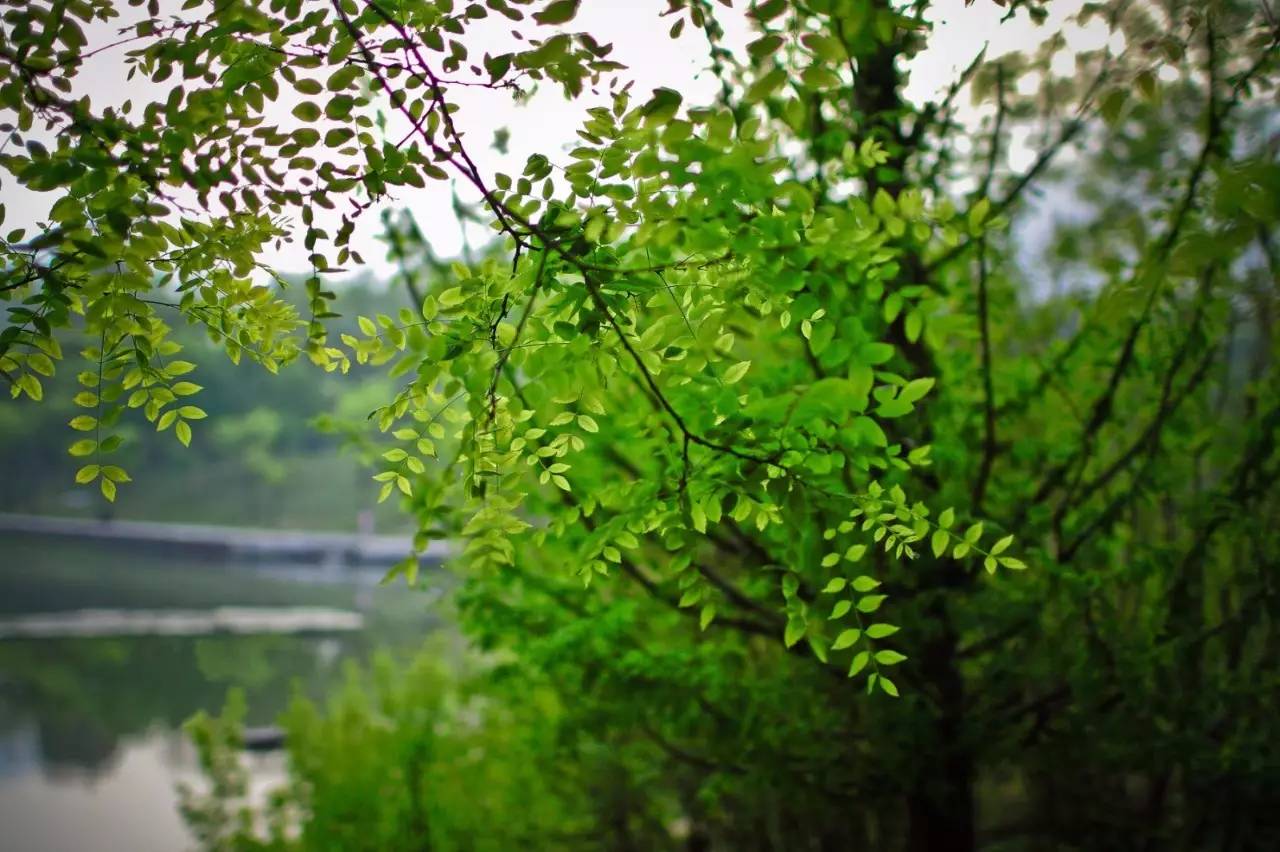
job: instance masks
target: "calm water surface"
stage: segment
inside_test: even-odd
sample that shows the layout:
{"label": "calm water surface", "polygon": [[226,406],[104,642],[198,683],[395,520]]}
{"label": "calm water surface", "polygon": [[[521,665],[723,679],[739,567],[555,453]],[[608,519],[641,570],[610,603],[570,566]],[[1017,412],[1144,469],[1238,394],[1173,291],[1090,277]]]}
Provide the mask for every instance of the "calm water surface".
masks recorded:
{"label": "calm water surface", "polygon": [[[0,537],[0,619],[37,612],[70,612],[84,608],[197,610],[222,606],[323,606],[364,612],[364,630],[324,635],[227,635],[171,637],[33,638],[0,640],[0,850],[6,852],[178,851],[193,846],[177,809],[177,785],[201,783],[195,753],[180,731],[183,722],[199,710],[218,712],[232,686],[246,692],[249,725],[271,724],[298,689],[319,698],[337,681],[348,662],[366,659],[375,646],[408,652],[437,626],[430,595],[349,582],[307,583],[305,571],[289,580],[251,566],[216,564],[127,549],[25,536]],[[257,790],[264,791],[284,779],[281,754],[246,755]]]}

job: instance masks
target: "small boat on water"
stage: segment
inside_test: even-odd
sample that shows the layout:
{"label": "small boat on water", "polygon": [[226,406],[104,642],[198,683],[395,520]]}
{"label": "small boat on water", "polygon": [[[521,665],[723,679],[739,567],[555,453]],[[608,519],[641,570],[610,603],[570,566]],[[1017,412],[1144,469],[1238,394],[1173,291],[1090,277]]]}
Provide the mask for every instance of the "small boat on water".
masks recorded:
{"label": "small boat on water", "polygon": [[285,735],[283,730],[275,726],[247,727],[243,732],[242,744],[245,751],[258,752],[268,752],[280,750],[284,747]]}

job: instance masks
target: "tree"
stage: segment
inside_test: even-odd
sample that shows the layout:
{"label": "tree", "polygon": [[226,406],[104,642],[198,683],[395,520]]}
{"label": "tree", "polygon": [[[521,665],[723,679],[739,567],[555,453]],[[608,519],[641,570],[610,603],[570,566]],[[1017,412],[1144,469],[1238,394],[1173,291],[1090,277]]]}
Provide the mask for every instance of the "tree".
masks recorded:
{"label": "tree", "polygon": [[[418,549],[434,536],[461,540],[466,624],[482,647],[515,651],[529,680],[561,692],[565,735],[615,754],[621,794],[587,803],[612,849],[654,844],[653,818],[684,817],[693,847],[970,849],[983,844],[1259,848],[1276,841],[1275,612],[1276,517],[1280,396],[1272,367],[1277,179],[1272,133],[1278,29],[1266,2],[1085,3],[1078,14],[1122,35],[1125,47],[1078,53],[1073,73],[1058,72],[1059,35],[1026,53],[973,62],[937,103],[906,101],[904,65],[929,43],[929,3],[850,0],[752,3],[755,39],[742,57],[728,51],[709,0],[669,0],[673,36],[701,29],[723,89],[717,103],[688,105],[671,89],[636,98],[606,44],[571,28],[578,0],[227,2],[170,19],[154,3],[124,37],[132,75],[173,86],[167,98],[129,111],[95,110],[73,87],[88,46],[79,22],[115,14],[109,1],[29,4],[7,15],[0,103],[17,117],[4,167],[25,185],[57,198],[40,235],[9,234],[1,292],[15,304],[0,339],[0,364],[16,395],[37,399],[61,355],[54,329],[73,326],[87,337],[72,452],[109,500],[127,474],[110,462],[120,418],[140,414],[187,443],[201,414],[164,317],[202,324],[234,360],[246,357],[273,371],[303,354],[328,371],[387,365],[404,386],[373,418],[388,440],[375,481],[419,520]],[[349,245],[354,217],[406,186],[455,179],[482,201],[496,238],[485,258],[430,279],[418,312],[359,319],[360,333],[329,339],[327,275],[363,259]],[[532,156],[521,175],[483,174],[470,154],[452,93],[462,86],[608,88],[610,105],[590,109],[569,157]],[[1037,292],[1012,227],[1038,186],[1075,196],[1083,222],[1058,226],[1039,268],[1054,275],[1053,293]],[[305,318],[270,286],[269,246],[293,227],[313,252]],[[497,14],[517,25],[510,51],[479,55],[466,37],[472,22]],[[414,264],[436,265],[412,227],[388,218],[407,282],[423,285]],[[963,153],[957,103],[970,96],[990,113],[972,153]],[[1008,151],[1021,138],[1039,146],[1026,169],[1013,169]],[[1044,19],[1045,3],[1009,2],[1007,15]],[[301,95],[287,120],[271,104],[289,88]],[[417,579],[412,555],[393,572]]]}

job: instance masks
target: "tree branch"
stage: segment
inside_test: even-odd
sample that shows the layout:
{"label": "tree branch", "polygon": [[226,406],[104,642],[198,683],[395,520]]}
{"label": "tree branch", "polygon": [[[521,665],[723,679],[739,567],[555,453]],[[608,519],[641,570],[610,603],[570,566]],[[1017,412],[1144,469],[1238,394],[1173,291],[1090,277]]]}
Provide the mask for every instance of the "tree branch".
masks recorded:
{"label": "tree branch", "polygon": [[973,512],[980,515],[998,448],[996,434],[996,428],[988,302],[988,272],[986,258],[986,243],[984,239],[978,246],[978,316],[980,332],[981,364],[984,395],[984,432],[982,454],[977,477],[972,490]]}
{"label": "tree branch", "polygon": [[[1146,326],[1161,288],[1161,280],[1153,274],[1154,279],[1149,287],[1142,309],[1131,325],[1103,392],[1095,401],[1076,452],[1050,470],[1029,500],[1022,503],[1014,527],[1020,527],[1030,507],[1042,501],[1063,484],[1069,471],[1077,464],[1087,460],[1092,452],[1096,435],[1110,417],[1113,402],[1120,384],[1132,362],[1139,336]],[[1169,227],[1146,259],[1136,266],[1130,281],[1136,281],[1144,269],[1162,265],[1175,244],[1194,206],[1199,187],[1219,140],[1226,111],[1219,111],[1214,83],[1214,54],[1211,49],[1206,133],[1202,147],[1189,176],[1185,190],[1173,214]]]}

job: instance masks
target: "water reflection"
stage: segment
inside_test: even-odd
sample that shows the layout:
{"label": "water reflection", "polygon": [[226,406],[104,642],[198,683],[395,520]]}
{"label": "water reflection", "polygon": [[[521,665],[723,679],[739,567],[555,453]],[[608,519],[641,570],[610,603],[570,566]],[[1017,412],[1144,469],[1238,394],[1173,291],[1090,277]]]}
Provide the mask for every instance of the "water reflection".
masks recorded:
{"label": "water reflection", "polygon": [[[315,695],[332,676],[337,660],[358,650],[360,643],[343,637],[254,636],[136,637],[102,639],[25,639],[0,642],[0,732],[36,725],[39,763],[52,770],[71,768],[93,772],[108,769],[120,739],[156,728],[175,730],[197,710],[219,708],[229,686],[243,686],[248,696],[251,724],[269,724],[287,702],[293,681]],[[0,757],[0,774],[10,772]]]}
{"label": "water reflection", "polygon": [[[155,731],[144,736],[129,737],[119,742],[108,772],[87,774],[75,769],[33,771],[0,777],[0,826],[4,826],[0,848],[17,852],[119,852],[170,852],[190,847],[191,840],[179,814],[176,782],[200,783],[194,749],[176,732]],[[279,755],[249,755],[246,759],[259,791],[284,781],[283,758]],[[5,751],[12,743],[6,742],[0,749]]]}
{"label": "water reflection", "polygon": [[[153,610],[301,604],[362,611],[365,629],[331,634],[173,636],[118,636],[106,638],[15,638],[0,642],[0,848],[34,852],[83,852],[87,850],[175,850],[192,845],[177,811],[176,784],[199,781],[194,754],[180,732],[182,723],[199,710],[219,711],[231,686],[245,690],[248,726],[271,725],[297,688],[317,697],[340,678],[345,661],[366,659],[375,645],[410,652],[433,626],[429,595],[335,585],[320,588],[197,562],[155,561],[122,553],[22,540],[15,549],[0,541],[0,613],[12,616],[90,606]],[[251,755],[254,785],[261,788],[281,781],[279,755]]]}

